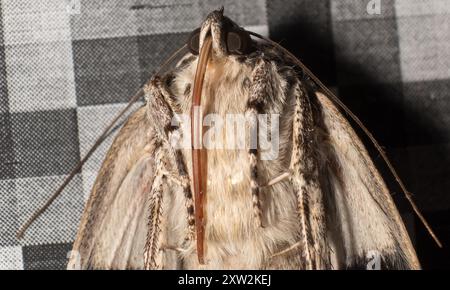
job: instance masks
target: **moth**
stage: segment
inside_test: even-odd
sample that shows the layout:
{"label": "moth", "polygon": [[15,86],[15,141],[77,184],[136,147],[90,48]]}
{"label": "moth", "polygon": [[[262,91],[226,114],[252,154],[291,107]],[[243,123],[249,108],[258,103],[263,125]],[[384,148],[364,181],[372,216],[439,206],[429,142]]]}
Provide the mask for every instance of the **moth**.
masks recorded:
{"label": "moth", "polygon": [[[387,188],[363,144],[343,114],[350,116],[367,134],[381,154],[424,224],[429,228],[380,146],[358,119],[293,55],[276,43],[244,29],[225,16],[221,9],[210,13],[200,27],[191,34],[186,46],[189,50],[174,67],[153,77],[142,89],[147,103],[131,115],[115,139],[103,163],[82,216],[68,268],[95,269],[333,269],[366,268],[368,255],[377,255],[384,269],[420,269],[420,264],[405,227]],[[195,146],[203,141],[205,125],[203,117],[209,114],[225,119],[228,114],[239,114],[249,119],[242,127],[259,134],[272,125],[257,122],[260,115],[278,115],[278,132],[265,133],[268,137],[278,136],[278,148],[276,158],[264,160],[259,137],[254,147],[230,149]],[[185,131],[173,123],[181,115],[190,116],[190,123]],[[173,144],[179,135],[190,135],[190,144],[180,148]],[[216,139],[223,142],[227,134],[218,132]]]}

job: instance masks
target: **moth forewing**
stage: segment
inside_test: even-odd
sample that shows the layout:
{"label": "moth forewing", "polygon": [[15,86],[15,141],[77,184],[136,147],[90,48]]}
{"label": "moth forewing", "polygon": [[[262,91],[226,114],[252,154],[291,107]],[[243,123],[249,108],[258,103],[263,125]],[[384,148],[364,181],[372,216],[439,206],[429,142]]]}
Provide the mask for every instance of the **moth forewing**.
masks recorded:
{"label": "moth forewing", "polygon": [[[141,108],[131,116],[117,136],[108,152],[98,175],[82,216],[77,235],[73,247],[73,252],[78,253],[80,260],[81,269],[96,268],[104,269],[137,268],[144,264],[142,254],[146,236],[148,231],[147,226],[147,214],[146,203],[148,187],[143,186],[154,179],[154,163],[153,154],[156,146],[152,141],[154,137],[154,131],[147,117],[146,108]],[[69,269],[77,262],[75,256],[69,260]]]}
{"label": "moth forewing", "polygon": [[328,218],[339,225],[342,237],[339,243],[335,243],[336,248],[341,247],[337,252],[345,252],[345,263],[350,267],[358,264],[360,259],[366,256],[370,252],[379,252],[384,264],[382,268],[419,269],[420,265],[406,229],[387,188],[382,178],[362,143],[348,122],[330,100],[324,94],[317,92],[316,95],[318,103],[316,115],[319,121],[317,125],[320,128],[318,142],[322,158],[322,175],[327,177],[329,184],[326,194],[327,199],[334,203],[333,210],[328,212]]}

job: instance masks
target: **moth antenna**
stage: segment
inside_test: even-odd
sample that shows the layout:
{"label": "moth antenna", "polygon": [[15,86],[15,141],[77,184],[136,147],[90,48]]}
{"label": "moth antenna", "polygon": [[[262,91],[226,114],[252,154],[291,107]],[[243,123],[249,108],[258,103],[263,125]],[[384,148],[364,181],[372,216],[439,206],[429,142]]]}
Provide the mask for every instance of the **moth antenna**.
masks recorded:
{"label": "moth antenna", "polygon": [[185,44],[170,55],[168,59],[162,63],[160,67],[156,73],[156,75],[161,75],[161,74],[166,67],[173,62],[178,55],[182,52],[184,51],[182,50],[187,50],[187,44]]}
{"label": "moth antenna", "polygon": [[397,173],[394,167],[388,158],[382,147],[358,117],[330,90],[295,56],[281,45],[273,41],[254,32],[248,31],[249,34],[266,41],[281,50],[294,60],[295,63],[322,89],[326,96],[336,103],[339,107],[345,111],[348,116],[362,129],[376,149],[379,152],[394,178],[401,188],[406,198],[410,204],[413,210],[420,220],[430,235],[441,249],[442,248],[442,244],[423,215],[422,214],[412,198],[412,194],[409,192]]}
{"label": "moth antenna", "polygon": [[[33,214],[19,230],[16,235],[17,239],[21,239],[27,230],[39,216],[43,214],[49,207],[61,194],[66,187],[75,176],[82,168],[82,167],[91,156],[102,143],[114,129],[114,127],[118,121],[132,106],[140,97],[144,95],[144,91],[142,87],[130,100],[127,105],[113,120],[107,127],[93,145],[87,153],[80,161],[70,173],[61,185],[52,196],[48,199],[44,205],[33,213]],[[186,44],[177,50],[161,65],[156,74],[159,75],[169,64],[173,62],[176,57],[187,48]]]}

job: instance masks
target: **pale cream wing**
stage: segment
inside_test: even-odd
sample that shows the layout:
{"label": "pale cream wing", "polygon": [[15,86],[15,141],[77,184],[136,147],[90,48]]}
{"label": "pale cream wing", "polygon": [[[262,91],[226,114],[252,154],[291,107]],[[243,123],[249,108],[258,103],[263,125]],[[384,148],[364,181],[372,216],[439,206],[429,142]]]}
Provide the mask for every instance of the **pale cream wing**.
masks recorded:
{"label": "pale cream wing", "polygon": [[154,178],[154,155],[155,147],[153,143],[154,132],[146,114],[146,108],[141,108],[130,117],[115,139],[104,161],[84,211],[69,263],[68,268],[73,269],[79,267],[83,269],[93,268],[98,269],[108,269],[143,268],[143,251],[148,231],[148,194]]}
{"label": "pale cream wing", "polygon": [[322,184],[326,188],[325,198],[329,213],[328,227],[331,231],[330,236],[334,246],[335,263],[342,267],[363,267],[372,259],[376,259],[378,254],[381,259],[381,267],[391,269],[419,269],[420,265],[404,224],[385,184],[364,146],[348,122],[330,100],[321,93],[316,93],[317,101],[316,119],[318,136],[318,147],[321,157],[321,168]]}

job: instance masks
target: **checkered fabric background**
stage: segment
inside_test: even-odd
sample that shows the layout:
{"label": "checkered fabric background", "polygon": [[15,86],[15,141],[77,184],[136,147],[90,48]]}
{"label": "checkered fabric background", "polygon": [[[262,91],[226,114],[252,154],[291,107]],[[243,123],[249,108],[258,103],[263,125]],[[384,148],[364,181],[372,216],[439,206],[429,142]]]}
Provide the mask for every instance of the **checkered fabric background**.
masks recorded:
{"label": "checkered fabric background", "polygon": [[[71,183],[64,193],[30,229],[22,241],[15,238],[16,230],[55,190],[88,149],[107,124],[169,54],[182,45],[190,31],[196,28],[210,11],[224,5],[226,14],[242,26],[266,35],[279,42],[296,54],[327,84],[332,87],[349,106],[366,124],[384,146],[422,209],[444,241],[450,247],[450,194],[448,190],[450,183],[450,0],[298,0],[294,1],[268,0],[183,1],[117,0],[94,1],[90,0],[0,0],[0,269],[63,269],[77,229],[83,207],[103,157],[111,141],[110,137]],[[394,196],[407,223],[423,265],[427,268],[449,267],[449,250],[438,250],[412,214],[388,174],[387,179],[392,186]]]}

